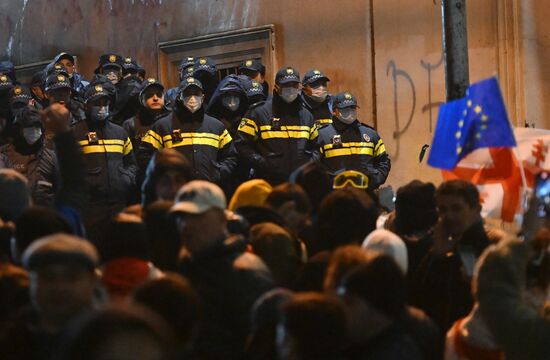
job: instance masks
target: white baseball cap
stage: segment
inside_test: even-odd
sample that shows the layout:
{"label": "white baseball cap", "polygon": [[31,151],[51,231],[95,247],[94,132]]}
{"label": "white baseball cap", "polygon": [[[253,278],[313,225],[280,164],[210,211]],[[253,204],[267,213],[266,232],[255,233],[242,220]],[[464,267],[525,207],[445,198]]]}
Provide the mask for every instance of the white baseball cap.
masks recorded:
{"label": "white baseball cap", "polygon": [[175,202],[170,211],[172,213],[178,213],[201,214],[214,207],[225,210],[227,205],[226,198],[221,188],[210,182],[202,180],[194,180],[182,186],[176,195]]}

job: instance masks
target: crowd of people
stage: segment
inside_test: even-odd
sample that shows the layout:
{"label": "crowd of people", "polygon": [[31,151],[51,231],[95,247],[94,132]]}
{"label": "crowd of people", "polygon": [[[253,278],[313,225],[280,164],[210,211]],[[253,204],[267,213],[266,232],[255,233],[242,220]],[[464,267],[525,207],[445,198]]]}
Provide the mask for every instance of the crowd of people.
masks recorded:
{"label": "crowd of people", "polygon": [[174,360],[179,359],[546,359],[550,358],[550,323],[546,308],[550,278],[550,221],[531,210],[519,237],[483,223],[479,192],[473,184],[460,180],[445,181],[439,187],[415,179],[398,189],[390,203],[381,192],[392,165],[378,132],[357,119],[358,100],[350,91],[329,95],[329,76],[317,69],[308,70],[301,79],[298,69],[285,66],[277,72],[272,92],[265,78],[265,66],[257,59],[243,60],[236,73],[221,79],[212,58],[184,58],[179,66],[180,86],[168,90],[157,79],[148,78],[135,59],[111,53],[101,55],[94,77],[88,82],[76,71],[74,56],[62,52],[27,84],[19,83],[10,61],[0,63],[0,359]]}

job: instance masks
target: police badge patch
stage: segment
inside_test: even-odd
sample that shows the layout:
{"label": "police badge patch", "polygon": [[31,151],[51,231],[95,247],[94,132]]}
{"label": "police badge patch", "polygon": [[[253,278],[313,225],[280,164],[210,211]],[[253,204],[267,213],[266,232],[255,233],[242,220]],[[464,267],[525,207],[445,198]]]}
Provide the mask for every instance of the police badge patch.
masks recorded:
{"label": "police badge patch", "polygon": [[368,134],[363,134],[363,138],[366,142],[370,142],[371,140],[371,139]]}

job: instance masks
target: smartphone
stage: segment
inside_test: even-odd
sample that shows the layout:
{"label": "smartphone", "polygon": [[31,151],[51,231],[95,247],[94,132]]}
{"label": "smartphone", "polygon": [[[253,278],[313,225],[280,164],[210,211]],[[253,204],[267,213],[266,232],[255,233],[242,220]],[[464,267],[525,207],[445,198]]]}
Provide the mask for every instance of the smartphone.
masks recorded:
{"label": "smartphone", "polygon": [[550,172],[543,171],[536,175],[535,188],[534,192],[536,199],[537,215],[542,218],[546,218],[550,210]]}

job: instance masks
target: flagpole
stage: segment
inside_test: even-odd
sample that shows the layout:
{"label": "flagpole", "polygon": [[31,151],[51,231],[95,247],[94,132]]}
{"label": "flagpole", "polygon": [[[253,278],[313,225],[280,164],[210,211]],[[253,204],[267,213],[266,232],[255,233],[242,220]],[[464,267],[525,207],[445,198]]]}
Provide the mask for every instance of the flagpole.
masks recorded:
{"label": "flagpole", "polygon": [[527,188],[528,190],[525,172],[518,149],[517,145],[515,148],[514,146],[514,152],[517,159],[520,171],[522,182],[523,189],[522,200],[522,214],[526,211],[528,206],[527,205],[528,203],[526,195],[527,195]]}

